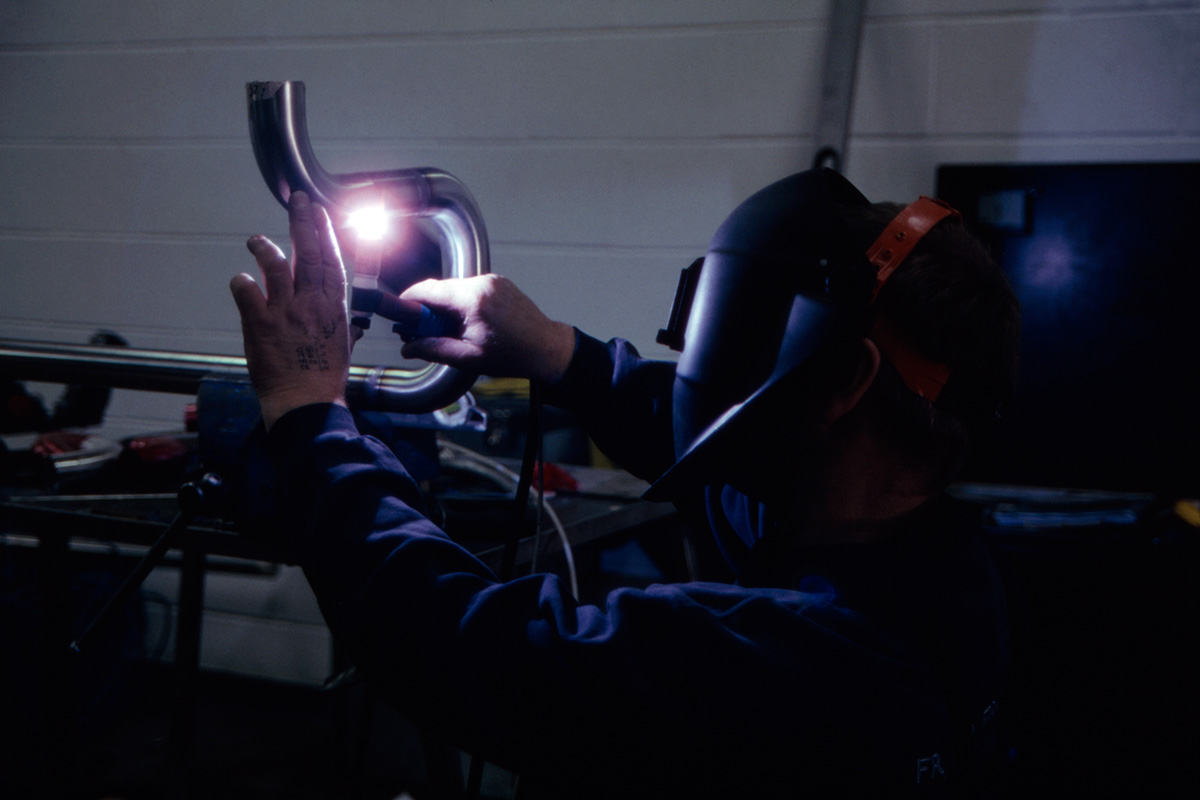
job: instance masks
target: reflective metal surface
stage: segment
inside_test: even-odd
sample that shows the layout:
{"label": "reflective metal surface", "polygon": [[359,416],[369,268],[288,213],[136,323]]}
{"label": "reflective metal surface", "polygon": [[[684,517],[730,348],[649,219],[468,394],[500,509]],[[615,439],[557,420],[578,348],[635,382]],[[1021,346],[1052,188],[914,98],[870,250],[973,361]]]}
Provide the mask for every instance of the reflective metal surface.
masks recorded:
{"label": "reflective metal surface", "polygon": [[[457,178],[437,168],[419,168],[336,174],[326,171],[315,158],[307,132],[304,83],[296,81],[247,83],[247,97],[251,138],[258,165],[270,190],[284,206],[293,190],[302,190],[328,209],[336,224],[346,219],[359,202],[381,207],[389,217],[427,217],[435,224],[450,277],[469,277],[489,272],[488,240],[481,214],[471,194]],[[476,377],[443,365],[430,365],[418,371],[400,371],[391,390],[390,410],[422,412],[448,405],[469,388]]]}
{"label": "reflective metal surface", "polygon": [[[93,384],[120,388],[195,395],[203,377],[218,372],[246,373],[245,357],[86,345],[75,345],[0,338],[0,373],[11,379],[70,384]],[[414,397],[421,395],[428,383],[428,369],[351,366],[347,388],[347,399],[358,407],[371,410],[421,413],[452,404],[462,393],[455,394],[442,404],[418,411],[414,410]]]}

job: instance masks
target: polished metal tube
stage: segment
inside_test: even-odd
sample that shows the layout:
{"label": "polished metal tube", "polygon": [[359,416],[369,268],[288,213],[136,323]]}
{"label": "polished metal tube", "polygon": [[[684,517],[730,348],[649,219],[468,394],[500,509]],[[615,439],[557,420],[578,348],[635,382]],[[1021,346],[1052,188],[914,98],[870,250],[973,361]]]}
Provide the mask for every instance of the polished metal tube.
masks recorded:
{"label": "polished metal tube", "polygon": [[[476,202],[461,180],[437,168],[419,168],[337,174],[328,172],[316,161],[307,132],[304,83],[297,81],[247,83],[247,96],[251,138],[256,159],[264,178],[277,200],[285,206],[293,190],[302,190],[328,209],[336,224],[343,222],[359,201],[381,206],[389,216],[429,218],[435,224],[451,277],[471,277],[489,272],[489,253],[486,229]],[[422,412],[449,405],[469,388],[476,377],[447,366],[431,364],[417,371],[401,370],[405,377],[397,382],[390,401],[398,411]]]}
{"label": "polished metal tube", "polygon": [[305,89],[303,81],[255,82],[246,84],[252,147],[261,172],[276,199],[286,207],[292,190],[302,190],[336,216],[350,198],[373,187],[385,189],[391,206],[410,215],[421,215],[429,206],[429,190],[421,169],[335,174],[326,171],[315,157],[307,131]]}
{"label": "polished metal tube", "polygon": [[[218,373],[246,373],[245,357],[87,345],[76,345],[0,338],[0,375],[12,379],[67,384],[101,385],[117,388],[195,395],[203,378]],[[376,410],[412,413],[412,388],[424,380],[425,369],[351,366],[347,388],[347,399],[360,407]]]}
{"label": "polished metal tube", "polygon": [[246,360],[241,357],[148,350],[138,350],[122,347],[65,344],[7,339],[0,339],[0,374],[12,379],[69,384],[100,385],[121,388],[187,394],[194,394],[202,377],[217,371],[246,370]]}
{"label": "polished metal tube", "polygon": [[464,184],[454,176],[438,168],[416,168],[336,174],[326,171],[315,158],[307,132],[304,83],[297,81],[253,82],[246,85],[252,144],[261,173],[276,199],[285,207],[293,190],[303,190],[338,217],[346,214],[358,199],[380,200],[389,215],[430,217],[443,236],[442,245],[450,250],[451,274],[460,278],[489,272],[489,253],[486,229],[478,205]]}

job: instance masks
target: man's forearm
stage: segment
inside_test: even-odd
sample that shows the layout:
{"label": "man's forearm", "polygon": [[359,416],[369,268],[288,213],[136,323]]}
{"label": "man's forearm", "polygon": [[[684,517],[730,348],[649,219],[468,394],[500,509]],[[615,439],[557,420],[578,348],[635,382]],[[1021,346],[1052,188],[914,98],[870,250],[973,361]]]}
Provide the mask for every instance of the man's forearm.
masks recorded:
{"label": "man's forearm", "polygon": [[604,343],[576,330],[573,359],[561,380],[546,386],[545,401],[574,413],[601,451],[622,467],[641,478],[652,481],[674,462],[672,394],[674,381],[674,364],[643,359],[632,345],[618,338]]}

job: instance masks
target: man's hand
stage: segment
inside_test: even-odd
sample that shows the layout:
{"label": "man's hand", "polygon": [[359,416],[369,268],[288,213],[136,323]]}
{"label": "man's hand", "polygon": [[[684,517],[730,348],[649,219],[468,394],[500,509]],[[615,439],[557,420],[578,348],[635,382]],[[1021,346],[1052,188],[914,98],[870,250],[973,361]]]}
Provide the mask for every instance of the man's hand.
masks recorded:
{"label": "man's hand", "polygon": [[418,301],[434,309],[450,313],[463,321],[459,336],[416,339],[402,348],[403,356],[448,364],[472,372],[498,377],[521,377],[547,383],[554,383],[563,377],[574,354],[575,336],[572,326],[550,320],[509,280],[495,274],[470,278],[421,281],[402,293],[402,299]]}
{"label": "man's hand", "polygon": [[265,298],[251,276],[245,273],[233,277],[230,286],[241,317],[245,351],[251,379],[258,396],[267,428],[289,410],[313,403],[343,403],[351,346],[346,305],[346,277],[337,242],[328,216],[324,208],[312,204],[304,192],[293,192],[289,204],[289,224],[294,262],[291,266],[280,249],[263,236],[254,236],[246,243],[261,269],[266,290]]}

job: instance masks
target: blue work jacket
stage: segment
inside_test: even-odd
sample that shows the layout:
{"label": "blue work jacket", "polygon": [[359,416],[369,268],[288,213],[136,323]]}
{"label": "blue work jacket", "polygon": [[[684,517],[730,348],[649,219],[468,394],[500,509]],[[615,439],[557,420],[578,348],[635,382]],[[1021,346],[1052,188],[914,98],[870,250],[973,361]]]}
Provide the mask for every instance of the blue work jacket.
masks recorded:
{"label": "blue work jacket", "polygon": [[[794,547],[783,533],[763,530],[770,516],[754,501],[726,487],[709,487],[702,506],[740,578],[737,583],[689,583],[614,590],[601,605],[581,605],[554,575],[533,575],[504,583],[424,516],[422,495],[387,445],[358,433],[349,410],[335,405],[312,405],[289,412],[272,427],[267,444],[276,466],[280,515],[328,623],[360,670],[400,712],[466,750],[551,788],[552,795],[781,797],[822,796],[831,791],[936,794],[969,792],[982,731],[989,726],[1008,647],[1002,588],[971,514],[947,500],[936,500],[896,522],[894,534],[883,544]],[[651,477],[671,464],[670,397],[673,365],[644,360],[620,339],[604,344],[580,334],[570,371],[549,398],[577,413],[603,450],[638,474]]]}

